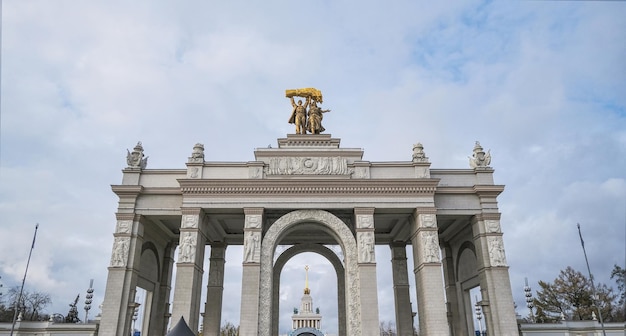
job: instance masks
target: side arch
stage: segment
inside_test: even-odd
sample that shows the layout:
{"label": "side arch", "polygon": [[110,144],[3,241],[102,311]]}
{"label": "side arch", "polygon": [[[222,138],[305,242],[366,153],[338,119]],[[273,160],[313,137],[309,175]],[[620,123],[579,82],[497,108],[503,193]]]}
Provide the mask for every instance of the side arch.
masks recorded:
{"label": "side arch", "polygon": [[272,329],[272,299],[274,295],[273,286],[273,258],[276,247],[281,240],[300,223],[314,223],[319,225],[321,229],[329,233],[340,244],[344,256],[346,288],[345,292],[346,304],[346,314],[348,321],[346,335],[361,336],[361,329],[360,325],[361,319],[360,289],[358,271],[356,241],[351,231],[344,222],[329,212],[321,210],[297,210],[285,214],[270,226],[263,238],[261,246],[260,273],[259,320],[258,330],[260,336],[269,336]]}
{"label": "side arch", "polygon": [[[345,269],[339,257],[329,248],[320,244],[310,243],[305,243],[292,246],[283,252],[277,259],[273,268],[273,289],[274,293],[280,293],[280,276],[286,262],[300,253],[311,252],[317,253],[326,258],[331,263],[335,270],[337,276],[338,318],[339,323],[338,330],[338,335],[346,335],[346,318],[345,314],[346,310],[345,292]],[[272,305],[273,312],[272,321],[272,325],[273,335],[278,335],[279,318],[279,296],[274,294]]]}

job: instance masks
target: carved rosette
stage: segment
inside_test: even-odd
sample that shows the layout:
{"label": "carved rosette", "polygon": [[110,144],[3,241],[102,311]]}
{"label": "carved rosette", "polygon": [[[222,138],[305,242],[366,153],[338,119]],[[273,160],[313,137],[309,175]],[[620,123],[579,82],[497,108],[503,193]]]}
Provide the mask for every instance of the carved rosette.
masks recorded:
{"label": "carved rosette", "polygon": [[348,327],[347,332],[351,335],[362,335],[361,327],[360,282],[358,272],[358,253],[355,239],[351,231],[345,223],[330,213],[322,210],[298,210],[286,214],[273,223],[266,233],[261,246],[260,297],[259,334],[263,336],[269,336],[272,313],[270,307],[272,299],[273,254],[279,237],[286,229],[303,222],[316,222],[327,227],[335,233],[344,249],[344,261],[346,268],[346,296]]}
{"label": "carved rosette", "polygon": [[505,253],[502,238],[501,236],[490,236],[492,237],[487,237],[488,241],[488,248],[491,267],[492,266],[496,267],[501,266],[506,267],[507,265]]}
{"label": "carved rosette", "polygon": [[197,228],[198,226],[199,219],[198,215],[183,215],[182,218],[182,222],[181,227],[184,228]]}
{"label": "carved rosette", "polygon": [[485,228],[485,232],[490,233],[501,233],[500,225],[499,220],[485,220],[484,222]]}
{"label": "carved rosette", "polygon": [[126,267],[129,255],[130,237],[115,237],[113,246],[110,267]]}
{"label": "carved rosette", "polygon": [[348,167],[347,159],[339,157],[276,157],[274,158],[270,158],[269,163],[264,170],[267,175],[349,175],[353,173],[352,169]]}
{"label": "carved rosette", "polygon": [[419,223],[419,227],[422,228],[435,228],[436,226],[436,218],[435,214],[419,214],[418,217]]}
{"label": "carved rosette", "polygon": [[127,234],[131,232],[132,225],[132,221],[130,220],[118,220],[116,226],[116,233],[125,234]]}

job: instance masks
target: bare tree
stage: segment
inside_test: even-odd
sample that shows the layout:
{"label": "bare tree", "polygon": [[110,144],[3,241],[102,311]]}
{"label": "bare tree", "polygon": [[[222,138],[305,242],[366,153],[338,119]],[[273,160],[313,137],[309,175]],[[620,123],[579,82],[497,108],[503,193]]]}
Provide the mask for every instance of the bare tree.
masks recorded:
{"label": "bare tree", "polygon": [[49,293],[23,291],[21,299],[17,303],[20,290],[19,287],[13,287],[8,292],[8,301],[10,304],[8,308],[13,313],[17,307],[21,311],[23,320],[27,320],[34,321],[47,319],[47,315],[43,314],[43,310],[52,302]]}

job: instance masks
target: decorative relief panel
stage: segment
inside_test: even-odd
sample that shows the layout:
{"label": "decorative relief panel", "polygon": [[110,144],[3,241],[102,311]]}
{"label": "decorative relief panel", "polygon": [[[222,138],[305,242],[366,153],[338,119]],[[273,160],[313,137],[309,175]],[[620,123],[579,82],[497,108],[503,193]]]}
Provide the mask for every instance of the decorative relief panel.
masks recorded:
{"label": "decorative relief panel", "polygon": [[246,232],[245,235],[246,237],[244,241],[244,262],[249,263],[260,263],[260,232]]}
{"label": "decorative relief panel", "polygon": [[374,227],[373,222],[373,216],[371,215],[358,215],[356,216],[357,222],[357,228],[363,228],[365,229]]}
{"label": "decorative relief panel", "polygon": [[433,231],[423,233],[422,237],[423,255],[423,263],[436,263],[440,262],[440,249],[437,238],[437,233]]}
{"label": "decorative relief panel", "polygon": [[197,228],[198,226],[199,219],[198,215],[183,215],[182,218],[182,223],[181,227],[184,228]]}
{"label": "decorative relief panel", "polygon": [[116,233],[129,233],[131,232],[132,222],[131,220],[118,220],[117,223]]}
{"label": "decorative relief panel", "polygon": [[129,253],[130,237],[115,237],[114,242],[110,267],[125,267],[127,263]]}
{"label": "decorative relief panel", "polygon": [[188,170],[188,174],[189,178],[196,179],[200,178],[200,170],[203,168],[197,167],[190,167]]}
{"label": "decorative relief panel", "polygon": [[374,232],[357,232],[358,239],[359,253],[359,263],[374,263],[375,261],[374,249],[375,243]]}
{"label": "decorative relief panel", "polygon": [[489,254],[491,266],[507,266],[506,258],[502,240],[502,237],[488,237],[488,244]]}
{"label": "decorative relief panel", "polygon": [[354,171],[347,166],[347,159],[339,157],[277,157],[275,158],[270,158],[269,164],[265,169],[265,173],[268,175],[350,175]]}
{"label": "decorative relief panel", "polygon": [[420,223],[420,227],[425,228],[432,228],[436,227],[436,216],[433,214],[419,214],[418,216]]}
{"label": "decorative relief panel", "polygon": [[179,255],[179,262],[184,263],[191,263],[195,262],[196,244],[196,238],[193,232],[181,232],[181,243]]}
{"label": "decorative relief panel", "polygon": [[369,175],[369,171],[368,167],[355,167],[353,177],[359,179],[365,179],[370,177]]}
{"label": "decorative relief panel", "polygon": [[262,215],[246,215],[245,218],[245,228],[261,228],[262,219]]}
{"label": "decorative relief panel", "polygon": [[262,179],[263,177],[263,168],[261,167],[249,167],[249,177],[253,179]]}
{"label": "decorative relief panel", "polygon": [[486,220],[484,221],[485,225],[485,231],[489,233],[500,233],[500,224],[498,220]]}

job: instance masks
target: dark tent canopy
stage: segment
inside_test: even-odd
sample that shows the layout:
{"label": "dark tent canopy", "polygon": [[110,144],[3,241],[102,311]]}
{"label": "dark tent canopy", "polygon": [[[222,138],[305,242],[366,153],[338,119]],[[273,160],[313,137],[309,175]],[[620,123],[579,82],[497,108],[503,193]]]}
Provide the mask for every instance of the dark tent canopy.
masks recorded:
{"label": "dark tent canopy", "polygon": [[183,317],[181,317],[181,318],[174,328],[173,328],[168,332],[166,336],[195,336],[195,334],[189,327],[185,321]]}

